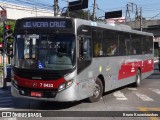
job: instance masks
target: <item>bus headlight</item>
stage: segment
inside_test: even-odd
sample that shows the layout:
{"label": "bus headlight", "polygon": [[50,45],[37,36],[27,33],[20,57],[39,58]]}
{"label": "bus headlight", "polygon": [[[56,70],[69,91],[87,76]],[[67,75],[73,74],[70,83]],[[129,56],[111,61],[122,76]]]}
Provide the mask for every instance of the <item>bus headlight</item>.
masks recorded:
{"label": "bus headlight", "polygon": [[73,82],[73,78],[72,80],[67,81],[64,83],[60,85],[58,90],[59,92],[69,87],[69,85],[70,87]]}

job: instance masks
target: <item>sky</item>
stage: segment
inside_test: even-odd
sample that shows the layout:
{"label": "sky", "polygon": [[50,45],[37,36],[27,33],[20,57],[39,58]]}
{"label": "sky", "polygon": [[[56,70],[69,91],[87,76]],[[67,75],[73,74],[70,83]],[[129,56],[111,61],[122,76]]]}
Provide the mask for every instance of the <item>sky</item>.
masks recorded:
{"label": "sky", "polygon": [[[118,10],[122,10],[123,16],[127,15],[126,14],[126,5],[128,4],[132,5],[129,3],[134,3],[135,5],[133,5],[134,9],[134,11],[129,13],[131,16],[135,16],[136,5],[137,5],[138,9],[139,9],[138,11],[140,12],[140,7],[142,7],[142,13],[143,17],[145,17],[149,19],[150,19],[160,13],[160,0],[96,0],[97,5],[99,9],[100,10],[96,10],[97,16],[104,16],[105,14],[105,12],[115,11]],[[92,11],[93,11],[93,6],[94,0],[89,0],[89,7],[88,9]],[[59,0],[61,1],[60,5],[62,6],[64,4],[63,0]],[[130,10],[132,9],[130,6]],[[159,17],[160,19],[160,14]]]}
{"label": "sky", "polygon": [[[122,11],[124,18],[126,14],[126,5],[128,4],[130,5],[129,9],[132,10],[131,3],[134,3],[133,8],[133,12],[130,11],[131,18],[135,16],[136,5],[138,8],[138,14],[140,14],[140,7],[142,7],[142,16],[147,19],[160,19],[160,0],[96,0],[97,8],[96,13],[97,17],[100,17],[105,15],[105,12],[115,11],[119,10],[123,10]],[[0,1],[5,2],[13,3],[18,4],[24,4],[22,5],[29,3],[33,3],[36,7],[36,5],[41,4],[41,7],[45,5],[50,7],[51,10],[54,2],[54,0],[0,0]],[[74,1],[78,1],[76,0],[58,0],[59,4],[59,6],[62,10],[62,8],[67,6],[68,2],[67,1],[71,2]],[[93,8],[93,6],[94,0],[89,0],[89,2],[88,9],[84,9],[87,10],[89,10],[92,14]]]}

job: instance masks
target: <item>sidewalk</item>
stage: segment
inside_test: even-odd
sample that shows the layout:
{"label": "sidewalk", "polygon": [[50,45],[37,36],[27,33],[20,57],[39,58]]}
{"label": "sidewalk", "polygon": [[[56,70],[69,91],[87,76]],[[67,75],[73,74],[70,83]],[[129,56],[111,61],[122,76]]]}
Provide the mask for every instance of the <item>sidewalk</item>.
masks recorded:
{"label": "sidewalk", "polygon": [[3,86],[2,81],[2,75],[0,75],[0,88],[4,87]]}
{"label": "sidewalk", "polygon": [[[3,88],[2,77],[1,75],[0,78],[0,89]],[[7,82],[7,89],[11,84],[11,82]]]}

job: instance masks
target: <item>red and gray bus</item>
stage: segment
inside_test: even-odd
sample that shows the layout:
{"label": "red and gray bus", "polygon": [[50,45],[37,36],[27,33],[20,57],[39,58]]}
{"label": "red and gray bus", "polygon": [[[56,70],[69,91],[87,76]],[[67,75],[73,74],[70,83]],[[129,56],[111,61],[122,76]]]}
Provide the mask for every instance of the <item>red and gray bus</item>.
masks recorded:
{"label": "red and gray bus", "polygon": [[106,24],[85,20],[74,18],[58,17],[60,18],[50,17],[38,17],[33,18],[27,18],[17,19],[14,32],[15,41],[14,39],[14,47],[12,63],[12,80],[11,91],[13,96],[17,97],[35,99],[49,101],[78,101],[87,98],[92,102],[96,102],[102,97],[103,93],[129,84],[133,84],[136,86],[140,85],[142,79],[144,79],[153,73],[154,60],[153,51],[153,34],[145,32],[133,30],[129,27],[124,25]]}

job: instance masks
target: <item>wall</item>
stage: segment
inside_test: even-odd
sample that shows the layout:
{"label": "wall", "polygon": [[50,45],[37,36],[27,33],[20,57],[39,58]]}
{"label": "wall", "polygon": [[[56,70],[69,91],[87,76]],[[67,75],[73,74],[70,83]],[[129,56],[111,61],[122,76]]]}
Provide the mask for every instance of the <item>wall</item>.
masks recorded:
{"label": "wall", "polygon": [[35,7],[30,7],[22,6],[14,4],[7,3],[3,2],[0,2],[0,6],[4,7],[5,9],[6,7],[7,13],[7,19],[11,19],[14,20],[19,19],[25,17],[29,17],[44,16],[54,16],[54,14],[53,10],[50,10],[38,9]]}

